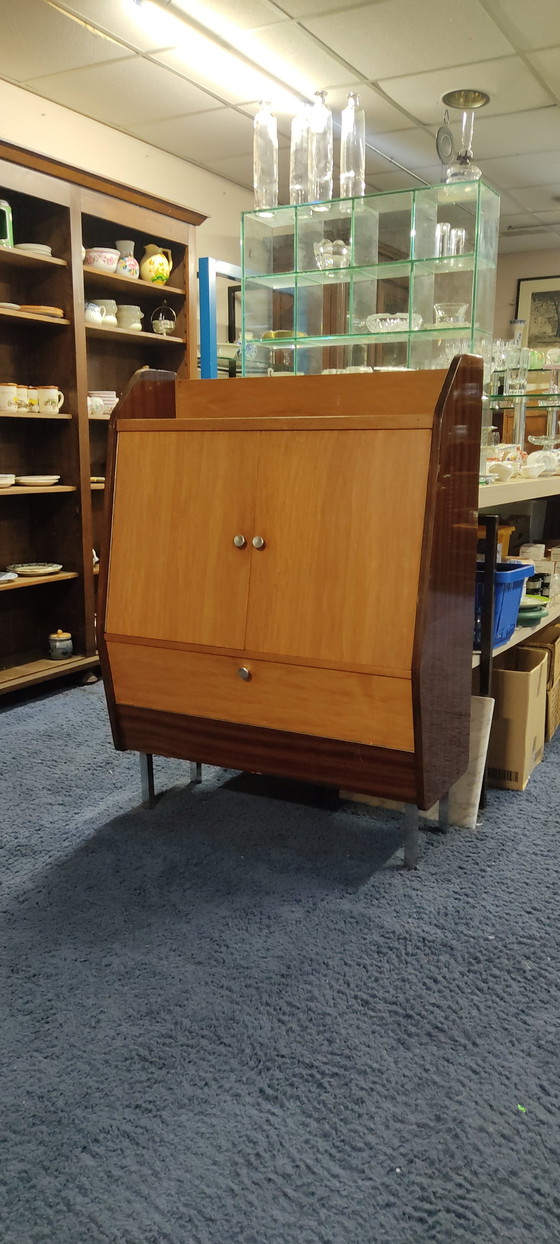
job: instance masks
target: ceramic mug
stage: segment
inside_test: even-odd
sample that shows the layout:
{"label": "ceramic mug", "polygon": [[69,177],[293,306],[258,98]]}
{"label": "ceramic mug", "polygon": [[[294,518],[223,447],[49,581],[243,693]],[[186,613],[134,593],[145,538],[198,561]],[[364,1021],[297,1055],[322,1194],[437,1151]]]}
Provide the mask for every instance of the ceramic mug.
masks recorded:
{"label": "ceramic mug", "polygon": [[104,320],[106,316],[106,308],[103,306],[95,302],[87,302],[85,308],[85,321],[91,324],[101,324]]}
{"label": "ceramic mug", "polygon": [[89,394],[87,398],[87,403],[88,415],[92,416],[104,414],[105,410],[104,400],[99,396],[95,394]]}
{"label": "ceramic mug", "polygon": [[110,299],[94,299],[94,305],[105,310],[104,325],[105,327],[114,326],[118,323],[116,317],[117,305],[116,300]]}
{"label": "ceramic mug", "polygon": [[18,386],[11,381],[0,384],[0,410],[16,411],[17,407],[17,394]]}
{"label": "ceramic mug", "polygon": [[55,386],[39,386],[37,390],[39,410],[42,413],[52,413],[60,411],[64,400],[64,394]]}
{"label": "ceramic mug", "polygon": [[28,410],[28,391],[27,386],[18,385],[16,399],[18,410]]}
{"label": "ceramic mug", "polygon": [[28,387],[27,393],[28,397],[28,410],[37,412],[38,408],[38,392],[36,387]]}

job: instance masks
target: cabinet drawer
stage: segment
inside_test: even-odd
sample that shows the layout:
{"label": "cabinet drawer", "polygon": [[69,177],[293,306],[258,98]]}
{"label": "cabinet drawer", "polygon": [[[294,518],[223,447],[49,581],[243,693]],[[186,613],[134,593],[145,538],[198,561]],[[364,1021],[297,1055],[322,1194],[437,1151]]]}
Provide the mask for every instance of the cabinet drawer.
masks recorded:
{"label": "cabinet drawer", "polygon": [[[413,732],[411,682],[405,679],[233,657],[110,640],[107,646],[116,700],[120,704],[356,742],[403,751],[413,751]],[[248,669],[250,676],[246,681],[238,674],[241,668]]]}

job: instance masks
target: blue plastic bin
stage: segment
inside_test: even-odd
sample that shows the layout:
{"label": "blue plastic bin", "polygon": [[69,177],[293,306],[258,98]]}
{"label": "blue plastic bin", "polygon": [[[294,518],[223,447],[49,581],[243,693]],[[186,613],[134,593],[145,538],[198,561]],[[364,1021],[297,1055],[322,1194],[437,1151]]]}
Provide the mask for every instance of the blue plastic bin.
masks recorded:
{"label": "blue plastic bin", "polygon": [[[534,573],[534,565],[512,561],[498,563],[495,570],[494,581],[495,601],[493,643],[493,648],[506,643],[514,632],[525,580]],[[474,647],[479,650],[481,643],[481,619],[484,595],[484,565],[478,565],[476,575]]]}

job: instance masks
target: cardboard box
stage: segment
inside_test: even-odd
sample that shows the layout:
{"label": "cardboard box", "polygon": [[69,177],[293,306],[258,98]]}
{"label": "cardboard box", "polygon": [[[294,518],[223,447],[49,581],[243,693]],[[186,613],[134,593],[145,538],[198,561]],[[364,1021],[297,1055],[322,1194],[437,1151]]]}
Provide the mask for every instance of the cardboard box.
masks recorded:
{"label": "cardboard box", "polygon": [[535,767],[542,760],[544,748],[548,657],[546,650],[519,646],[495,658],[492,681],[492,691],[495,701],[494,716],[488,752],[488,779],[490,785],[506,789],[524,790]]}
{"label": "cardboard box", "polygon": [[560,622],[558,621],[547,626],[523,643],[522,647],[545,651],[547,656],[547,688],[550,689],[560,678]]}
{"label": "cardboard box", "polygon": [[550,741],[559,725],[560,725],[560,678],[558,678],[551,688],[547,690],[546,724],[545,733],[545,738],[546,742]]}

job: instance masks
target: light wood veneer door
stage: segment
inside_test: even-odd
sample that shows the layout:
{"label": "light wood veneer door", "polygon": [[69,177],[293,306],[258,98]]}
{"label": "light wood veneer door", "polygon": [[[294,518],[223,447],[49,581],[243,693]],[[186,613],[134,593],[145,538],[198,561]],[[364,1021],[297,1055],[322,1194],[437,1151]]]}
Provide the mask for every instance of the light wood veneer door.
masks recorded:
{"label": "light wood veneer door", "polygon": [[327,661],[337,668],[346,663],[406,676],[411,666],[430,441],[430,431],[296,431],[261,431],[254,532],[266,541],[262,550],[251,550],[251,574],[246,639],[248,651]]}
{"label": "light wood veneer door", "polygon": [[[107,633],[212,646],[244,648],[259,434],[252,432],[197,431],[190,432],[162,431],[122,431],[119,435],[108,594]],[[233,545],[234,536],[243,535],[248,543],[242,549]],[[142,501],[157,489],[157,495],[147,507]]]}

